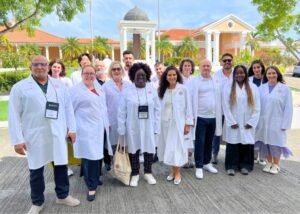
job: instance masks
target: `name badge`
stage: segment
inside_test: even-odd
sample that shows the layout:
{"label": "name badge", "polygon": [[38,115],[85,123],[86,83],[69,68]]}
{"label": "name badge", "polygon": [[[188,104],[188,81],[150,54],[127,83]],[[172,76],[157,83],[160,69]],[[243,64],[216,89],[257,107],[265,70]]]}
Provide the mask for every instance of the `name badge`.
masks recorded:
{"label": "name badge", "polygon": [[140,105],[142,106],[138,106],[138,118],[141,119],[148,119],[148,111],[149,113],[148,108],[148,106],[144,105]]}
{"label": "name badge", "polygon": [[45,117],[49,119],[58,119],[58,113],[59,107],[59,103],[51,102],[47,102],[46,104]]}

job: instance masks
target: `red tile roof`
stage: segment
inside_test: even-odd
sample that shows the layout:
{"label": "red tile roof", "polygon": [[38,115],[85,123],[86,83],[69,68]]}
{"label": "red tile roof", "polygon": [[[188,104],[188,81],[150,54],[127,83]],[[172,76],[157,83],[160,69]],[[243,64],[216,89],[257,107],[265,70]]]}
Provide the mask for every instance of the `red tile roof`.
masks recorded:
{"label": "red tile roof", "polygon": [[66,41],[66,39],[54,35],[43,31],[38,29],[36,29],[34,34],[32,37],[28,36],[28,34],[26,31],[26,30],[15,29],[14,31],[6,33],[5,35],[11,43],[55,43],[65,43]]}
{"label": "red tile roof", "polygon": [[[79,43],[84,44],[92,43],[91,42],[91,38],[78,38]],[[118,44],[121,42],[114,40],[113,40],[109,38],[108,39],[108,44]]]}
{"label": "red tile roof", "polygon": [[180,40],[184,39],[184,38],[192,35],[192,33],[196,30],[190,29],[169,29],[171,30],[167,30],[160,35],[163,36],[169,36],[170,40]]}

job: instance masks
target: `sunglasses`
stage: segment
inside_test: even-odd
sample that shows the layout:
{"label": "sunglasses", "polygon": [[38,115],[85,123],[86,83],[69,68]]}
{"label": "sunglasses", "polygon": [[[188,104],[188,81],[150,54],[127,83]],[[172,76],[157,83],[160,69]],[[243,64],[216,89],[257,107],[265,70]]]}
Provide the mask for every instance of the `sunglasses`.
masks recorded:
{"label": "sunglasses", "polygon": [[112,71],[120,71],[122,69],[120,68],[112,68]]}
{"label": "sunglasses", "polygon": [[232,62],[232,59],[225,59],[221,61],[223,61],[223,63],[228,63]]}
{"label": "sunglasses", "polygon": [[35,67],[42,66],[40,67],[44,67],[48,66],[48,63],[32,63],[31,66]]}

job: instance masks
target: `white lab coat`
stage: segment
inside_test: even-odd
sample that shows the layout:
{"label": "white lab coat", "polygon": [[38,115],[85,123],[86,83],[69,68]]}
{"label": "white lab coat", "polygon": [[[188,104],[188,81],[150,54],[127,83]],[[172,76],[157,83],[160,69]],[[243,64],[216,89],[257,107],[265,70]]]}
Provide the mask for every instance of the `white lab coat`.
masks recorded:
{"label": "white lab coat", "polygon": [[[68,91],[61,81],[48,76],[48,85],[46,96],[31,75],[29,77],[15,84],[11,90],[9,104],[9,133],[10,131],[11,144],[14,145],[25,143],[27,148],[27,157],[29,169],[37,169],[53,161],[55,165],[66,165],[68,162],[68,156],[66,139],[67,129],[68,127],[69,132],[75,132],[76,128],[72,105]],[[45,95],[48,101],[59,103],[59,108],[58,119],[49,119],[45,118],[45,114],[46,100]]]}
{"label": "white lab coat", "polygon": [[151,85],[152,84],[147,83],[146,85],[145,92],[147,100],[148,108],[148,119],[138,119],[138,108],[139,104],[136,86],[132,84],[124,90],[124,93],[121,99],[118,114],[118,131],[119,135],[126,135],[126,144],[128,147],[128,152],[132,154],[136,153],[136,151],[140,149],[142,154],[145,152],[154,154],[156,145],[155,134],[160,134],[160,104],[157,92]]}
{"label": "white lab coat", "polygon": [[[185,139],[184,138],[184,129],[185,125],[193,125],[192,112],[190,98],[187,88],[183,84],[177,83],[173,93],[172,91],[173,120],[172,121],[175,125],[175,130],[168,130],[167,137],[166,141],[163,139],[162,134],[159,137],[158,149],[157,152],[159,160],[164,162],[165,164],[173,166],[181,166],[188,162],[188,151]],[[161,105],[162,113],[164,108],[165,102],[165,96],[161,101]],[[161,130],[161,132],[166,132],[166,130]]]}
{"label": "white lab coat", "polygon": [[286,131],[281,130],[290,129],[292,121],[293,111],[292,97],[291,92],[287,85],[280,83],[279,81],[273,89],[271,93],[269,93],[269,88],[268,83],[263,84],[259,89],[261,102],[261,113],[259,122],[257,128],[256,137],[256,141],[261,141],[266,144],[283,147],[287,147],[287,138]]}
{"label": "white lab coat", "polygon": [[[249,106],[247,100],[247,94],[245,84],[241,89],[236,82],[236,102],[235,106],[231,110],[229,101],[230,101],[231,84],[225,87],[223,93],[223,97],[222,101],[225,119],[223,130],[223,140],[228,143],[233,144],[239,144],[237,143],[246,144],[255,144],[255,129],[257,125],[259,119],[260,111],[260,99],[258,90],[257,86],[250,82],[249,83],[253,96],[254,102],[254,106],[253,111]],[[235,124],[238,124],[239,127],[236,129],[230,127]],[[253,127],[249,129],[245,129],[246,123]]]}
{"label": "white lab coat", "polygon": [[[198,98],[199,100],[198,92],[199,94],[199,87],[201,75],[197,75],[197,76],[193,78],[187,83],[187,87],[188,87],[191,99],[192,107],[192,114],[194,122],[195,123],[193,128],[192,129],[191,134],[192,132],[192,139],[195,140],[196,133],[197,119],[197,112],[199,103]],[[219,137],[222,133],[222,104],[221,106],[222,101],[220,88],[220,84],[216,83],[216,78],[212,77],[214,90],[215,90],[215,95],[216,96],[211,99],[215,99],[216,109],[215,108],[216,118],[216,126],[215,135]]]}
{"label": "white lab coat", "polygon": [[98,96],[88,89],[83,82],[80,83],[73,87],[70,91],[77,127],[77,136],[76,141],[74,145],[74,156],[77,158],[83,158],[91,160],[99,160],[103,158],[104,131],[106,131],[107,143],[106,147],[112,156],[112,151],[109,140],[109,122],[107,113],[106,100],[105,94],[100,85],[95,80],[94,87],[97,92],[99,96]]}
{"label": "white lab coat", "polygon": [[114,80],[107,80],[102,86],[103,89],[106,95],[106,101],[108,113],[109,120],[111,129],[110,130],[110,137],[109,135],[111,145],[116,145],[119,137],[117,130],[118,126],[118,118],[117,120],[118,110],[121,98],[123,96],[123,92],[132,84],[124,79],[123,82],[122,91],[120,91],[116,84]]}
{"label": "white lab coat", "polygon": [[72,72],[70,79],[71,79],[73,86],[74,86],[81,82],[82,81],[81,72],[82,72],[81,70],[77,70],[77,71]]}
{"label": "white lab coat", "polygon": [[151,79],[151,85],[157,90],[159,86],[159,80],[157,76],[153,76]]}

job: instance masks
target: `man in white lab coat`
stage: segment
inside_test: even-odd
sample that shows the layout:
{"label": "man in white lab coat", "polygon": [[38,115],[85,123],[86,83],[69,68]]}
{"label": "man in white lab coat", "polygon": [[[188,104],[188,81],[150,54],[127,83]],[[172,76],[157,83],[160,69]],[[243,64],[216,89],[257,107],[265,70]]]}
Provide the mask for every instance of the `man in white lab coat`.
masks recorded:
{"label": "man in white lab coat", "polygon": [[76,127],[74,117],[72,105],[67,90],[62,82],[48,76],[48,64],[47,59],[43,56],[33,56],[31,64],[31,75],[27,78],[15,84],[11,90],[9,104],[9,127],[11,142],[16,152],[21,155],[27,155],[28,164],[30,172],[30,181],[32,206],[29,213],[38,213],[43,209],[45,184],[43,172],[45,165],[52,162],[54,169],[55,192],[57,196],[56,203],[71,206],[76,206],[80,204],[79,200],[74,198],[69,195],[69,182],[67,172],[67,165],[68,157],[66,141],[65,139],[66,135],[74,142],[76,137],[75,132]]}
{"label": "man in white lab coat", "polygon": [[[234,60],[232,54],[228,53],[224,53],[221,58],[221,61],[222,69],[218,70],[213,76],[213,77],[216,81],[217,85],[218,83],[222,92],[224,88],[227,84],[227,83],[232,81],[232,73],[234,64]],[[213,164],[217,164],[218,162],[218,155],[220,147],[221,139],[221,137],[215,135],[213,140],[212,149],[212,162]],[[222,118],[222,125],[224,122],[224,115]]]}

